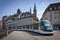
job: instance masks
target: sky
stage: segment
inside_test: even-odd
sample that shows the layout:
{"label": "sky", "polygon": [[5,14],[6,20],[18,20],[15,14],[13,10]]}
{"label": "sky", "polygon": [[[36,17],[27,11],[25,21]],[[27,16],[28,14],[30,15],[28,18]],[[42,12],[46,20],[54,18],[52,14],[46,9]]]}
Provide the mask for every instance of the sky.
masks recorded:
{"label": "sky", "polygon": [[17,12],[18,7],[22,12],[24,12],[28,11],[29,13],[31,7],[32,12],[33,14],[34,4],[35,2],[36,4],[37,14],[38,20],[39,18],[39,21],[42,16],[45,10],[48,6],[49,5],[53,3],[57,3],[60,2],[60,0],[0,0],[0,20],[1,20],[3,16],[8,15],[6,16],[12,15]]}

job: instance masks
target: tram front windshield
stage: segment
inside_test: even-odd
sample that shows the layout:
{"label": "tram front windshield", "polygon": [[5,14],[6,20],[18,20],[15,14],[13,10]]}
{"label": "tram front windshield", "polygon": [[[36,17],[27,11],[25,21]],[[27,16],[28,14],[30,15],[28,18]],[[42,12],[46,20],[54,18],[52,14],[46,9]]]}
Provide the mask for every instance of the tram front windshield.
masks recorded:
{"label": "tram front windshield", "polygon": [[44,31],[49,30],[53,30],[53,28],[49,21],[42,21],[41,20],[42,30],[46,30]]}

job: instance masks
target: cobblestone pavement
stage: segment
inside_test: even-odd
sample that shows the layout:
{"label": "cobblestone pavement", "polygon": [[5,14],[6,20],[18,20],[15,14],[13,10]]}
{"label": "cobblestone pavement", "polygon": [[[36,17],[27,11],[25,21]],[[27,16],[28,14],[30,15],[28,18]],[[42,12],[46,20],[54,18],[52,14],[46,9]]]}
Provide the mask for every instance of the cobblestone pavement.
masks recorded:
{"label": "cobblestone pavement", "polygon": [[51,36],[43,35],[31,32],[19,31],[13,31],[13,32],[6,37],[5,37],[2,39],[0,40],[60,40],[60,31],[55,31],[54,35]]}

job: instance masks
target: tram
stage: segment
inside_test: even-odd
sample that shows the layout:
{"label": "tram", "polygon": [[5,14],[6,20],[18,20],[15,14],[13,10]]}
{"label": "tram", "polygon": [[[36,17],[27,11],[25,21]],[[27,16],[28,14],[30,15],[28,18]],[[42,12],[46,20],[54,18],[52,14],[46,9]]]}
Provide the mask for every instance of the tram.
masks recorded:
{"label": "tram", "polygon": [[43,34],[53,34],[54,33],[53,28],[51,24],[48,20],[41,20],[38,22],[36,23],[39,23],[39,29],[37,30],[33,29],[35,30],[32,30],[32,31]]}

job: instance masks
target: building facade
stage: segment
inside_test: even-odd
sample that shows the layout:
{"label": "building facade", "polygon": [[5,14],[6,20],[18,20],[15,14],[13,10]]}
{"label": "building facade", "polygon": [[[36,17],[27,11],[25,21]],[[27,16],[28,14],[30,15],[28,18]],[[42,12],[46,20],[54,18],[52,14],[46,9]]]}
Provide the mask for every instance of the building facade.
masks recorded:
{"label": "building facade", "polygon": [[48,20],[52,23],[55,28],[60,28],[60,3],[52,3],[54,4],[50,4],[46,9],[42,16],[41,20]]}
{"label": "building facade", "polygon": [[0,21],[0,29],[2,29],[2,21]]}
{"label": "building facade", "polygon": [[[32,14],[31,12],[31,8],[29,12],[21,12],[20,9],[18,9],[16,14],[8,16],[3,16],[2,21],[3,19],[3,28],[6,29],[10,29],[8,30],[13,29],[18,29],[16,28],[20,29],[24,29],[28,28],[26,29],[32,28],[32,23],[33,25],[34,26],[35,25],[39,25],[37,24],[33,24],[38,21],[38,19],[36,15],[37,14],[36,5],[36,4],[34,4],[34,9]],[[37,27],[33,27],[36,28],[37,28]]]}

